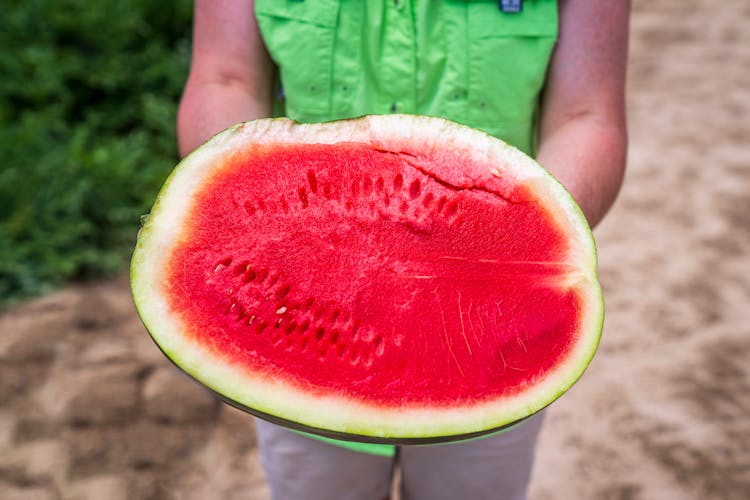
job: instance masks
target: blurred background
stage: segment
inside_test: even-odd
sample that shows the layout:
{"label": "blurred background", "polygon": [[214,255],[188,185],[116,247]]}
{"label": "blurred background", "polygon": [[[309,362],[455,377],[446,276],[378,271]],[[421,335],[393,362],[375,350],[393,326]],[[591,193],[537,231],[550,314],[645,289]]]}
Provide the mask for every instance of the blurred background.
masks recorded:
{"label": "blurred background", "polygon": [[[217,401],[179,374],[151,342],[132,307],[125,268],[139,222],[177,159],[174,128],[176,106],[188,69],[192,5],[189,1],[4,1],[0,21],[0,362],[0,499],[267,499],[267,490],[258,462],[251,419]],[[627,180],[615,208],[596,231],[607,310],[604,338],[594,362],[580,382],[548,411],[532,482],[531,500],[572,499],[750,499],[750,86],[750,4],[745,0],[635,0],[633,12],[628,90],[630,146]]]}

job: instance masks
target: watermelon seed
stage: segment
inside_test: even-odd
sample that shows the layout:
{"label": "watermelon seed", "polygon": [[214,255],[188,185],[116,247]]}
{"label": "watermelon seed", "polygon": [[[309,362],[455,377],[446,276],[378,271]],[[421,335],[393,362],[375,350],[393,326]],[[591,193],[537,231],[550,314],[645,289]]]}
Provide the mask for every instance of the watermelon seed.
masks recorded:
{"label": "watermelon seed", "polygon": [[445,214],[447,217],[451,217],[455,215],[457,213],[458,209],[458,204],[455,200],[446,207]]}
{"label": "watermelon seed", "polygon": [[374,349],[375,355],[379,357],[383,355],[384,353],[384,345],[383,338],[379,335],[375,338],[374,343]]}
{"label": "watermelon seed", "polygon": [[252,325],[256,317],[255,315],[251,315],[245,322],[246,325],[248,326]]}
{"label": "watermelon seed", "polygon": [[382,176],[379,176],[377,180],[375,185],[376,189],[378,192],[382,192],[384,188],[384,180]]}
{"label": "watermelon seed", "polygon": [[401,189],[403,185],[403,177],[401,173],[399,173],[394,177],[393,184],[394,189],[397,191]]}
{"label": "watermelon seed", "polygon": [[292,321],[285,327],[284,331],[286,335],[290,335],[297,327],[297,326],[296,322]]}
{"label": "watermelon seed", "polygon": [[495,176],[499,178],[503,177],[502,176],[502,174],[496,169],[494,168],[490,170],[490,173]]}
{"label": "watermelon seed", "polygon": [[283,319],[282,318],[278,318],[275,322],[274,328],[279,328],[282,323]]}
{"label": "watermelon seed", "polygon": [[363,191],[365,195],[365,196],[369,195],[372,190],[372,181],[369,177],[365,177],[363,181]]}
{"label": "watermelon seed", "polygon": [[445,196],[441,196],[438,201],[437,207],[437,211],[439,212],[442,211],[444,207],[446,202],[446,198]]}
{"label": "watermelon seed", "polygon": [[350,361],[350,364],[354,366],[356,366],[360,361],[360,356],[359,354],[355,354]]}
{"label": "watermelon seed", "polygon": [[339,310],[334,310],[334,311],[331,316],[331,322],[334,323],[335,323],[341,314],[341,311]]}
{"label": "watermelon seed", "polygon": [[265,321],[261,321],[257,324],[256,331],[259,334],[263,332],[267,327],[268,326],[266,322]]}
{"label": "watermelon seed", "polygon": [[338,358],[343,358],[344,354],[345,354],[346,346],[345,344],[339,344],[336,349],[336,353]]}
{"label": "watermelon seed", "polygon": [[249,266],[249,262],[248,261],[244,261],[238,265],[235,269],[235,275],[239,276],[240,275],[244,273]]}
{"label": "watermelon seed", "polygon": [[306,208],[308,207],[308,203],[307,192],[305,188],[304,187],[300,187],[298,191],[298,195],[303,207]]}
{"label": "watermelon seed", "polygon": [[330,200],[332,198],[332,194],[330,185],[327,183],[326,182],[323,186],[323,194],[325,198]]}
{"label": "watermelon seed", "polygon": [[265,211],[266,209],[265,203],[264,203],[262,199],[261,199],[257,201],[259,211]]}
{"label": "watermelon seed", "polygon": [[319,327],[315,332],[315,336],[316,340],[320,341],[323,339],[325,332],[324,328],[323,327]]}
{"label": "watermelon seed", "polygon": [[243,282],[247,284],[251,282],[256,278],[256,274],[254,270],[250,268],[249,267],[247,271],[243,277]]}
{"label": "watermelon seed", "polygon": [[419,179],[415,179],[410,185],[409,189],[409,193],[411,198],[414,199],[418,197],[421,191],[421,185]]}
{"label": "watermelon seed", "polygon": [[287,312],[287,307],[285,306],[281,306],[281,307],[277,309],[275,313],[278,315],[285,314],[283,313]]}
{"label": "watermelon seed", "polygon": [[389,193],[384,193],[383,201],[385,206],[388,207],[390,204],[390,198],[388,194]]}
{"label": "watermelon seed", "polygon": [[351,193],[353,198],[357,197],[359,193],[359,186],[358,179],[357,181],[356,179],[352,181],[351,186]]}
{"label": "watermelon seed", "polygon": [[339,339],[339,333],[335,330],[331,333],[330,338],[331,343],[336,343]]}
{"label": "watermelon seed", "polygon": [[429,207],[432,203],[434,198],[433,194],[428,192],[424,197],[422,201],[424,208],[429,208]]}
{"label": "watermelon seed", "polygon": [[314,170],[308,170],[307,175],[308,182],[312,193],[317,193],[317,181]]}
{"label": "watermelon seed", "polygon": [[300,332],[304,332],[308,329],[310,324],[310,320],[309,319],[305,319],[303,323],[300,326]]}
{"label": "watermelon seed", "polygon": [[223,268],[231,265],[232,261],[231,257],[227,257],[218,262],[214,272],[217,272]]}
{"label": "watermelon seed", "polygon": [[276,297],[280,300],[286,297],[289,293],[291,289],[291,287],[289,284],[285,284],[279,291]]}
{"label": "watermelon seed", "polygon": [[314,298],[310,297],[308,298],[307,298],[304,304],[305,309],[309,310],[313,304],[314,302]]}
{"label": "watermelon seed", "polygon": [[242,306],[239,306],[239,311],[238,316],[236,319],[236,321],[241,322],[245,317],[247,313],[246,312]]}
{"label": "watermelon seed", "polygon": [[263,269],[258,269],[256,272],[256,279],[259,283],[263,283],[267,277],[268,275],[268,271]]}

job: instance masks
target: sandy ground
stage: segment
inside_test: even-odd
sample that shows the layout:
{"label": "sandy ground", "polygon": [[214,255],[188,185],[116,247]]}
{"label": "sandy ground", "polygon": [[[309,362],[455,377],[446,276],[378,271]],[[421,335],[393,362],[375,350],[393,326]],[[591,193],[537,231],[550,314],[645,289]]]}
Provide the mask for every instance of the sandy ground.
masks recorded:
{"label": "sandy ground", "polygon": [[[550,409],[541,439],[531,490],[531,499],[750,499],[750,188],[750,88],[750,4],[745,0],[645,0],[635,3],[629,83],[631,146],[628,178],[616,208],[596,232],[600,250],[601,277],[607,300],[605,335],[596,359],[582,380]],[[131,305],[125,278],[110,282],[72,287],[0,314],[0,499],[267,499],[267,490],[259,468],[251,424],[246,416],[217,402],[177,372],[149,340]]]}

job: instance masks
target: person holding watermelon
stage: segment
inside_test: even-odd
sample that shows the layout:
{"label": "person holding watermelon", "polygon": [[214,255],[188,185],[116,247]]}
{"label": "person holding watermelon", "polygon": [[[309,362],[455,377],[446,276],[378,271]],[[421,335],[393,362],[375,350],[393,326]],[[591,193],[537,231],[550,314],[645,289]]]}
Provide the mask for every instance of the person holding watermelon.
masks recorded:
{"label": "person holding watermelon", "polygon": [[[369,0],[365,2],[330,0],[227,0],[219,3],[196,0],[192,63],[178,115],[179,152],[184,156],[218,132],[235,123],[272,116],[286,116],[301,122],[320,122],[372,114],[417,114],[442,117],[485,131],[532,155],[560,181],[578,202],[592,228],[604,217],[622,184],[627,146],[624,97],[628,31],[629,0],[477,0],[455,1],[409,0]],[[399,447],[351,443],[308,437],[257,419],[260,453],[274,499],[381,499],[389,495],[394,464],[398,461],[402,476],[402,499],[524,499],[533,464],[534,448],[542,420],[542,413],[509,430],[489,437],[455,444]]]}

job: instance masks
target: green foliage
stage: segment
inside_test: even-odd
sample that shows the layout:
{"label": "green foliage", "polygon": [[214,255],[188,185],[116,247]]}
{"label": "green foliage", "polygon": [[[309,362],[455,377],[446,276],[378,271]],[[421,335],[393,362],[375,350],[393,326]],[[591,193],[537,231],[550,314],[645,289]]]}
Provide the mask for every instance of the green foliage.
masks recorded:
{"label": "green foliage", "polygon": [[67,279],[109,275],[123,269],[133,245],[141,214],[147,212],[161,183],[177,161],[174,125],[177,101],[187,75],[190,43],[191,4],[188,0],[91,2],[80,0],[4,1],[0,23],[0,194],[0,304],[47,290]]}

